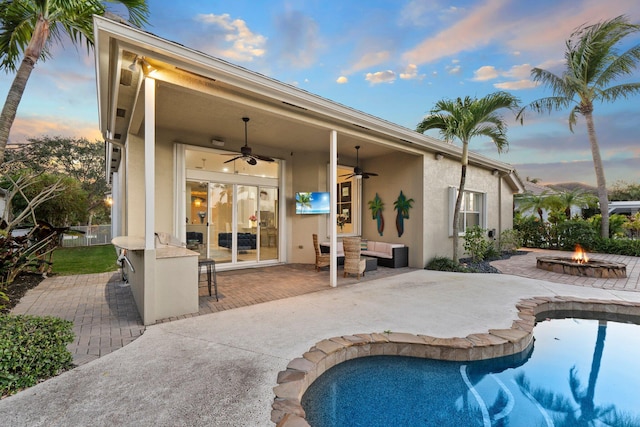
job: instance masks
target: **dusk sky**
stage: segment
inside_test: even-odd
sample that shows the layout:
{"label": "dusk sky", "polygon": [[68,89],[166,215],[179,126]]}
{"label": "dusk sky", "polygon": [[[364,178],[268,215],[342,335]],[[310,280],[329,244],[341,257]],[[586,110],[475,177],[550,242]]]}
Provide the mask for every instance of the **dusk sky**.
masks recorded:
{"label": "dusk sky", "polygon": [[[146,30],[159,36],[223,59],[345,105],[412,129],[439,99],[469,96],[481,97],[497,90],[508,90],[525,104],[552,93],[546,88],[536,87],[530,79],[531,67],[540,67],[558,73],[562,70],[565,41],[576,27],[625,14],[634,23],[640,23],[640,3],[636,0],[484,0],[478,1],[320,0],[260,1],[252,0],[216,1],[191,0],[187,2],[149,0],[150,24]],[[38,63],[29,81],[9,141],[15,143],[31,137],[68,136],[99,139],[94,57],[83,47],[66,43],[52,47],[53,59]],[[538,178],[542,183],[579,182],[595,185],[595,174],[584,120],[580,117],[574,133],[570,132],[567,123],[568,111],[546,115],[529,114],[522,127],[508,111],[503,114],[508,125],[509,152],[498,155],[492,142],[480,138],[472,140],[470,146],[473,151],[514,165],[521,179]],[[640,184],[640,94],[613,104],[595,104],[594,118],[609,189],[618,180]],[[0,77],[0,94],[4,100],[14,75],[2,73]],[[624,48],[640,43],[639,33]],[[639,69],[628,81],[640,81]]]}

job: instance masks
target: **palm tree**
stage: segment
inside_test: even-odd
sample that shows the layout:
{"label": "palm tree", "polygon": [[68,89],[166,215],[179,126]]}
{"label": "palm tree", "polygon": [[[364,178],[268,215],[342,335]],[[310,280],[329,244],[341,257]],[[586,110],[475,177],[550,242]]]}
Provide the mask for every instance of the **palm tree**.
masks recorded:
{"label": "palm tree", "polygon": [[571,191],[564,191],[560,193],[551,195],[548,200],[549,206],[553,206],[564,212],[567,219],[571,219],[571,207],[575,206],[583,208],[593,206],[597,199],[594,195],[581,189],[576,189]]}
{"label": "palm tree", "polygon": [[4,154],[13,122],[28,80],[38,60],[44,60],[49,56],[51,40],[60,41],[64,32],[74,43],[86,42],[87,50],[93,45],[93,15],[103,15],[108,12],[106,3],[120,3],[127,9],[130,23],[139,27],[147,23],[148,7],[145,0],[111,0],[107,1],[91,0],[13,0],[15,1],[0,1],[0,67],[9,73],[17,71],[7,96],[0,118],[0,165],[4,160]]}
{"label": "palm tree", "polygon": [[544,210],[550,207],[549,206],[548,200],[550,196],[548,191],[544,191],[543,193],[537,194],[530,192],[525,193],[521,195],[518,195],[517,200],[519,201],[518,208],[520,212],[531,210],[537,213],[539,217],[541,222],[544,222]]}
{"label": "palm tree", "polygon": [[618,52],[617,45],[626,37],[640,30],[640,25],[631,24],[625,16],[618,17],[593,25],[580,27],[573,32],[567,41],[565,54],[566,68],[560,76],[540,68],[532,68],[531,73],[533,80],[551,88],[553,96],[542,98],[532,102],[519,112],[518,116],[522,121],[527,108],[539,113],[572,107],[569,116],[569,128],[573,132],[577,114],[581,114],[585,118],[596,176],[600,209],[602,215],[601,236],[606,239],[609,235],[608,198],[604,170],[593,119],[594,101],[609,102],[640,92],[640,83],[626,83],[610,86],[608,85],[618,78],[631,75],[640,60],[640,43],[621,53]]}
{"label": "palm tree", "polygon": [[505,108],[515,111],[518,107],[518,99],[507,92],[499,91],[478,99],[469,97],[438,101],[432,111],[417,125],[417,131],[422,133],[430,129],[438,129],[445,140],[451,141],[457,137],[462,143],[461,168],[461,177],[454,211],[453,224],[453,260],[458,263],[458,238],[460,210],[464,193],[468,161],[468,145],[471,138],[477,136],[484,136],[492,139],[500,153],[509,146],[506,137],[506,124],[496,111]]}
{"label": "palm tree", "polygon": [[299,206],[299,208],[300,212],[304,212],[306,207],[307,208],[311,208],[312,207],[311,198],[311,193],[306,192],[302,192],[300,193],[296,193],[296,202]]}

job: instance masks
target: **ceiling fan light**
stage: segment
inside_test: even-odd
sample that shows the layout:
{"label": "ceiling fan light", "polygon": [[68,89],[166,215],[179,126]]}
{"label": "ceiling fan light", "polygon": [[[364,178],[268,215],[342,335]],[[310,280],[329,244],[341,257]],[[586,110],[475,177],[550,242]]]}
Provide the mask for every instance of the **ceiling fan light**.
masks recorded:
{"label": "ceiling fan light", "polygon": [[357,179],[362,179],[363,177],[363,175],[361,174],[356,174],[353,176]]}

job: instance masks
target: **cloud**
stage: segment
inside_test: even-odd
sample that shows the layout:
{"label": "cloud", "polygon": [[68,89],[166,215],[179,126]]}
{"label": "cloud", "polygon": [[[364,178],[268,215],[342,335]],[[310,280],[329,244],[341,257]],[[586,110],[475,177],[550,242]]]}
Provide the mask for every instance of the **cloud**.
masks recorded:
{"label": "cloud", "polygon": [[452,66],[450,65],[445,67],[448,73],[448,74],[455,75],[460,74],[460,73],[462,70],[460,65],[458,65]]}
{"label": "cloud", "polygon": [[[538,178],[545,184],[550,184],[568,182],[581,182],[593,186],[597,185],[592,160],[584,160],[582,161],[568,161],[548,163],[547,162],[537,163],[526,163],[512,164],[516,169],[519,176],[524,177],[528,176],[534,178]],[[636,182],[640,182],[640,170],[636,167],[640,161],[640,157],[630,158],[623,159],[605,160],[603,162],[609,188],[615,181]]]}
{"label": "cloud", "polygon": [[370,52],[363,54],[348,70],[344,70],[342,73],[346,75],[349,75],[359,71],[379,65],[389,60],[391,55],[390,51],[384,50],[385,51]]}
{"label": "cloud", "polygon": [[199,39],[209,39],[211,43],[204,48],[211,53],[217,55],[236,61],[249,62],[255,58],[264,56],[266,51],[264,47],[267,41],[266,37],[252,32],[243,20],[239,19],[231,19],[230,14],[215,15],[217,14],[200,14],[196,16],[195,20],[205,25],[210,34],[204,35]]}
{"label": "cloud", "polygon": [[17,116],[11,129],[9,143],[14,144],[25,143],[29,138],[34,138],[46,135],[49,136],[57,136],[79,138],[83,137],[91,141],[96,140],[103,140],[97,123],[87,122],[79,120],[75,120],[67,117],[63,120],[59,117],[53,116],[30,116],[26,117],[22,116]]}
{"label": "cloud", "polygon": [[501,9],[510,2],[506,0],[489,0],[476,8],[455,24],[424,40],[415,47],[403,54],[403,59],[410,63],[420,64],[432,62],[444,57],[449,57],[464,51],[468,51],[488,44],[502,35],[506,29],[514,24],[507,19],[502,19]]}
{"label": "cloud", "polygon": [[335,81],[339,84],[344,84],[348,83],[348,78],[345,76],[341,76]]}
{"label": "cloud", "polygon": [[517,81],[512,81],[499,83],[495,83],[493,86],[496,88],[504,90],[516,90],[529,89],[537,87],[540,84],[531,80],[519,80]]}
{"label": "cloud", "polygon": [[290,11],[278,16],[275,20],[275,24],[276,36],[271,39],[269,43],[269,47],[274,47],[272,55],[278,58],[278,61],[283,61],[290,65],[300,68],[304,68],[311,67],[316,61],[317,52],[321,49],[322,44],[319,37],[319,29],[318,25],[314,19],[298,11]]}
{"label": "cloud", "polygon": [[474,72],[473,81],[485,81],[495,79],[500,75],[494,66],[483,66]]}
{"label": "cloud", "polygon": [[510,90],[514,90],[534,88],[539,84],[527,78],[529,77],[532,67],[530,64],[514,65],[508,70],[503,72],[497,69],[493,66],[486,65],[481,67],[474,72],[474,77],[470,80],[475,81],[486,81],[495,79],[501,77],[514,78],[519,80],[495,83],[493,86],[499,89]]}
{"label": "cloud", "polygon": [[558,2],[552,5],[540,5],[533,3],[531,7],[520,7],[509,0],[484,0],[476,7],[457,15],[462,17],[451,25],[424,39],[411,49],[406,51],[401,58],[407,62],[419,65],[491,45],[496,51],[505,50],[529,57],[534,62],[562,56],[565,46],[565,41],[577,27],[586,23],[596,23],[606,17],[611,17],[623,14],[634,16],[640,15],[640,3],[635,0],[618,0],[614,2],[606,2],[599,0],[576,0],[572,7],[567,7],[567,2]]}
{"label": "cloud", "polygon": [[422,79],[426,76],[422,75],[418,75],[418,67],[414,64],[410,64],[405,68],[404,72],[399,74],[400,78],[403,79],[407,80],[416,79]]}
{"label": "cloud", "polygon": [[531,73],[531,69],[533,68],[530,64],[526,63],[525,64],[517,65],[512,66],[509,70],[502,74],[502,75],[506,77],[524,79],[530,77]]}
{"label": "cloud", "polygon": [[411,0],[404,6],[400,12],[398,21],[400,25],[410,25],[418,27],[432,26],[434,18],[440,20],[446,20],[452,15],[459,13],[464,9],[453,6],[443,9],[441,7],[438,2],[421,0]]}
{"label": "cloud", "polygon": [[367,73],[365,76],[365,80],[370,82],[372,84],[389,83],[393,83],[396,79],[396,73],[390,70],[382,71],[372,73]]}

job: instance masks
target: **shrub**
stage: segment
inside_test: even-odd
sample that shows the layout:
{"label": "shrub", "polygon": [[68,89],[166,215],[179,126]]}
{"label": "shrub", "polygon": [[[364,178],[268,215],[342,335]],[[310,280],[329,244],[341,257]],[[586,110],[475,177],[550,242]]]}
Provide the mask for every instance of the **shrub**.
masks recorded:
{"label": "shrub", "polygon": [[485,237],[487,231],[479,226],[474,226],[466,229],[464,239],[464,249],[472,258],[474,262],[481,261],[485,259],[488,250],[491,245],[489,241]]}
{"label": "shrub", "polygon": [[521,239],[522,246],[534,248],[544,248],[548,247],[549,238],[548,228],[540,219],[533,216],[527,217],[514,217],[514,229],[518,232]]}
{"label": "shrub", "polygon": [[74,340],[74,334],[72,330],[73,322],[53,317],[45,317],[0,315],[0,390],[2,396],[9,395],[21,389],[35,385],[39,381],[56,375],[72,366],[72,356],[65,346]]}
{"label": "shrub", "polygon": [[517,249],[522,246],[522,239],[519,232],[514,229],[504,229],[500,235],[499,242],[499,252],[515,253]]}
{"label": "shrub", "polygon": [[[609,237],[625,237],[625,224],[630,221],[626,216],[618,214],[612,214],[609,218]],[[592,217],[588,220],[597,231],[600,232],[602,219],[601,215],[597,214]]]}
{"label": "shrub", "polygon": [[558,242],[558,248],[564,250],[574,250],[577,243],[586,250],[591,251],[596,244],[596,240],[598,237],[598,233],[587,221],[579,219],[560,222],[556,227]]}
{"label": "shrub", "polygon": [[447,257],[433,257],[427,264],[425,268],[428,270],[442,271],[457,272],[467,272],[467,269],[456,262],[452,259]]}
{"label": "shrub", "polygon": [[623,255],[640,257],[640,240],[622,239],[603,239],[598,237],[595,241],[593,252]]}
{"label": "shrub", "polygon": [[488,242],[488,245],[486,250],[484,254],[484,260],[493,260],[498,259],[502,256],[501,252],[497,246],[492,242]]}

